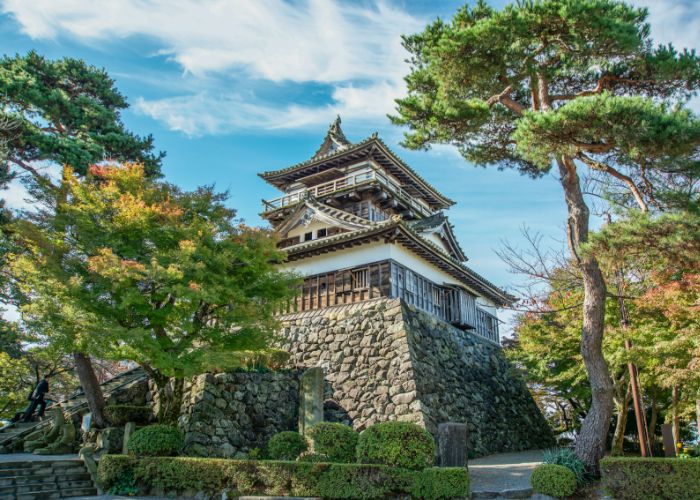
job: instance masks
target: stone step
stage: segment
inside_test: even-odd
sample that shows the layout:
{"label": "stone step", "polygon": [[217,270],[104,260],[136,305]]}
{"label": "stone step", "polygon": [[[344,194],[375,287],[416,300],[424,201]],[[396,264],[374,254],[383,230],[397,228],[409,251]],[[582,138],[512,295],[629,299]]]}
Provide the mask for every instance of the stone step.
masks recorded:
{"label": "stone step", "polygon": [[97,496],[97,490],[94,488],[76,488],[78,489],[64,490],[59,490],[45,491],[33,493],[20,494],[16,496],[16,500],[43,500],[63,498],[84,497],[93,496]]}
{"label": "stone step", "polygon": [[81,473],[85,471],[83,463],[79,461],[66,461],[66,464],[62,464],[61,462],[37,461],[28,466],[21,465],[16,463],[12,464],[15,468],[0,468],[0,478],[4,478],[18,476],[26,476],[38,474],[50,474],[55,472],[62,474]]}
{"label": "stone step", "polygon": [[11,487],[6,487],[0,488],[0,498],[4,498],[4,495],[17,494],[34,493],[39,491],[59,489],[60,491],[87,488],[93,488],[94,486],[91,481],[87,480],[82,481],[74,481],[38,483],[34,483],[26,485],[22,485]]}
{"label": "stone step", "polygon": [[47,482],[56,482],[56,477],[60,481],[79,481],[90,480],[90,474],[84,471],[81,473],[74,473],[66,474],[62,473],[46,475],[23,475],[8,477],[4,477],[0,478],[0,487]]}
{"label": "stone step", "polygon": [[[533,498],[533,490],[530,488],[525,488],[521,489],[507,489],[499,491],[471,491],[471,499],[496,499],[494,500],[528,499]],[[536,498],[542,498],[541,496]]]}

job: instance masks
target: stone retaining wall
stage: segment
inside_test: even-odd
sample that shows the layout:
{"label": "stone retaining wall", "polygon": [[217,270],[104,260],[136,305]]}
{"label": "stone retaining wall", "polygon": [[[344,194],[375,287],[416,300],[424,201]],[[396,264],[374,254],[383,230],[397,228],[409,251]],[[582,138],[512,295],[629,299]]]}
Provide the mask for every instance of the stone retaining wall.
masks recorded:
{"label": "stone retaining wall", "polygon": [[185,435],[185,453],[189,455],[217,457],[233,457],[265,445],[271,436],[281,431],[298,429],[299,381],[300,372],[292,370],[272,373],[240,372],[200,375],[186,382],[182,408],[178,425]]}
{"label": "stone retaining wall", "polygon": [[451,421],[468,423],[470,450],[479,455],[497,452],[546,447],[553,444],[551,432],[523,382],[515,373],[498,346],[471,333],[457,329],[409,306],[398,299],[380,299],[356,304],[283,316],[282,336],[287,339],[283,347],[292,353],[291,364],[297,368],[322,367],[326,373],[325,419],[350,422],[359,431],[378,421],[397,420],[416,422],[435,434],[439,423]]}

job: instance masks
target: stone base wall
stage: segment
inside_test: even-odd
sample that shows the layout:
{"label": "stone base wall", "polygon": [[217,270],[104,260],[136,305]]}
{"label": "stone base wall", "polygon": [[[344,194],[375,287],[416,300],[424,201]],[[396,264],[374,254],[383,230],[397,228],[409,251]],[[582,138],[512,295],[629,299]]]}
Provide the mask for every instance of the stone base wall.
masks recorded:
{"label": "stone base wall", "polygon": [[479,455],[507,451],[546,447],[553,444],[551,431],[523,382],[508,363],[498,346],[471,333],[457,329],[409,306],[398,299],[380,299],[356,304],[283,316],[283,347],[292,353],[291,364],[297,368],[322,367],[326,374],[325,419],[336,421],[348,421],[359,431],[377,422],[391,420],[411,421],[424,426],[434,434],[441,422],[462,422],[468,424],[470,450]]}
{"label": "stone base wall", "polygon": [[298,418],[300,372],[293,370],[273,373],[239,372],[216,374],[204,374],[187,381],[178,425],[185,435],[185,453],[189,455],[216,457],[233,457],[264,446],[272,435],[285,430],[297,430]]}

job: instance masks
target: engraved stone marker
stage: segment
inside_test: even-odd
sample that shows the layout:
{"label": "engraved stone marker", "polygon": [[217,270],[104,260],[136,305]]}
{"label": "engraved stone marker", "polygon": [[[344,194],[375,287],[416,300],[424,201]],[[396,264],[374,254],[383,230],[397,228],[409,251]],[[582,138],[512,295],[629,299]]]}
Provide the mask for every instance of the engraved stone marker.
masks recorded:
{"label": "engraved stone marker", "polygon": [[467,425],[463,423],[446,422],[438,425],[437,440],[438,464],[442,467],[467,467],[468,445],[468,432]]}
{"label": "engraved stone marker", "polygon": [[127,449],[127,444],[130,437],[136,429],[136,425],[135,422],[127,422],[124,429],[122,452],[123,454],[127,454],[128,450]]}
{"label": "engraved stone marker", "polygon": [[316,367],[305,371],[300,378],[299,433],[304,434],[307,428],[320,422],[323,420],[323,390],[324,372],[322,368]]}

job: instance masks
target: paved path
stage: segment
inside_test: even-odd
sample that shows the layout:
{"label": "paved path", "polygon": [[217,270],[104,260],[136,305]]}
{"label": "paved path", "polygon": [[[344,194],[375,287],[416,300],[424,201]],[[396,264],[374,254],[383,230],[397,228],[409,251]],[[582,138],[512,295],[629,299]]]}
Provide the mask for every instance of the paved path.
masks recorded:
{"label": "paved path", "polygon": [[534,468],[542,462],[542,451],[534,450],[521,452],[498,454],[476,459],[470,460],[468,466],[470,474],[471,488],[476,498],[492,498],[499,494],[504,498],[530,498],[532,492],[530,484],[530,477]]}

